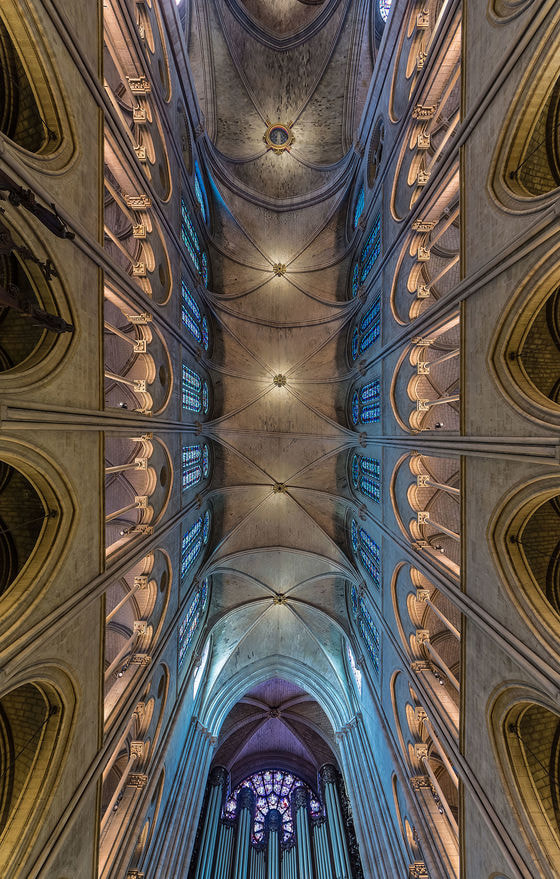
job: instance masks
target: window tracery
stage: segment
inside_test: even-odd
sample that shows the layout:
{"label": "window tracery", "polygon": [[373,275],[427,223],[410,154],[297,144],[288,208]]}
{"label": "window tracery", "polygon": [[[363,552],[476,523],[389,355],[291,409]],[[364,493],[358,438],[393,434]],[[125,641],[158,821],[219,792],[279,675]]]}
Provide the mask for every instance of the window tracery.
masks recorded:
{"label": "window tracery", "polygon": [[361,696],[362,690],[362,674],[360,670],[357,666],[353,652],[349,642],[346,642],[346,649],[347,657],[351,672],[354,678],[359,695]]}
{"label": "window tracery", "polygon": [[352,479],[353,487],[369,497],[376,502],[380,504],[381,496],[381,463],[375,459],[355,454],[352,460]]}
{"label": "window tracery", "polygon": [[251,837],[254,846],[264,841],[265,831],[265,819],[268,812],[274,809],[279,812],[282,818],[282,841],[285,845],[290,843],[294,838],[294,831],[295,823],[291,808],[291,796],[296,788],[302,787],[309,793],[310,801],[310,808],[312,817],[319,817],[322,811],[320,802],[311,789],[304,781],[297,776],[279,769],[267,769],[250,776],[238,785],[226,802],[224,810],[225,817],[233,819],[237,811],[237,797],[242,788],[249,788],[255,794],[256,808]]}
{"label": "window tracery", "polygon": [[209,402],[209,394],[207,382],[202,380],[198,374],[183,362],[182,377],[182,405],[185,410],[207,414]]}
{"label": "window tracery", "polygon": [[381,552],[379,547],[371,537],[364,529],[359,527],[357,522],[354,518],[351,523],[351,541],[354,552],[359,558],[366,569],[371,576],[374,583],[379,589],[381,585]]}
{"label": "window tracery", "polygon": [[206,443],[192,446],[183,446],[182,451],[182,485],[183,491],[198,484],[203,478],[206,479],[209,474],[209,450]]}
{"label": "window tracery", "polygon": [[363,247],[359,258],[360,272],[360,283],[363,283],[369,275],[375,263],[381,252],[381,216],[379,213],[374,222],[373,226]]}
{"label": "window tracery", "polygon": [[202,548],[208,541],[211,520],[209,511],[206,511],[183,536],[181,551],[181,578],[184,578],[201,552]]}
{"label": "window tracery", "polygon": [[179,640],[178,657],[179,669],[181,668],[185,660],[187,653],[192,642],[207,604],[209,584],[209,578],[205,578],[198,587],[188,608],[185,616],[179,628]]}
{"label": "window tracery", "polygon": [[201,309],[190,291],[185,280],[182,278],[182,305],[181,307],[183,324],[198,343],[202,344],[205,350],[208,351],[209,341],[209,337],[208,322],[206,316],[202,314]]}
{"label": "window tracery", "polygon": [[392,0],[379,0],[379,5],[378,3],[380,15],[384,22],[387,21],[392,4]]}
{"label": "window tracery", "polygon": [[208,260],[206,252],[203,250],[190,213],[184,198],[181,198],[181,237],[193,264],[206,286],[208,282]]}
{"label": "window tracery", "polygon": [[357,588],[352,585],[351,596],[351,602],[353,613],[357,623],[360,634],[364,642],[376,673],[379,674],[380,669],[381,649],[381,640],[379,631],[374,622],[363,596],[359,595]]}
{"label": "window tracery", "polygon": [[352,334],[351,351],[353,360],[366,351],[380,336],[381,322],[381,301],[379,296],[370,308],[364,314],[358,324],[354,329]]}
{"label": "window tracery", "polygon": [[354,209],[353,224],[354,230],[358,225],[358,223],[363,212],[365,199],[365,195],[364,186],[362,185],[359,192]]}
{"label": "window tracery", "polygon": [[380,418],[380,380],[375,380],[355,390],[352,399],[351,408],[352,420],[355,425],[359,423],[371,423],[378,422]]}
{"label": "window tracery", "polygon": [[206,224],[208,221],[208,213],[206,203],[206,198],[205,189],[201,178],[200,171],[196,163],[195,176],[195,193],[200,209],[203,220]]}

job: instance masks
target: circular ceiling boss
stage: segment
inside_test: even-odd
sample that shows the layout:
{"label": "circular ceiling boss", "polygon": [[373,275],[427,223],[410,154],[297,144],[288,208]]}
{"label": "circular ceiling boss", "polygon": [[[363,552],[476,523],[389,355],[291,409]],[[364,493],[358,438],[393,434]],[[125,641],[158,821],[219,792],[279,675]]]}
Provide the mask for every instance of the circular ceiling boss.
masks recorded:
{"label": "circular ceiling boss", "polygon": [[279,123],[271,123],[267,121],[267,128],[263,138],[268,148],[277,153],[290,150],[295,138],[290,126],[294,123],[290,123],[286,126]]}

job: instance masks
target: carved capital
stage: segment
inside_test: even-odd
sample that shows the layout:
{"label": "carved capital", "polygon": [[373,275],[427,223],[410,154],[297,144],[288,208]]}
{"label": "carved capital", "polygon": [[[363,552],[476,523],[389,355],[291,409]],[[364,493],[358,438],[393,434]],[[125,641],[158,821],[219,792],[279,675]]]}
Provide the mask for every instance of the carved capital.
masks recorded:
{"label": "carved capital", "polygon": [[144,755],[144,742],[140,741],[132,741],[130,744],[130,756],[139,759],[137,760],[142,760]]}
{"label": "carved capital", "polygon": [[430,636],[429,630],[425,629],[416,629],[415,635],[416,643],[420,645],[424,643],[429,642]]}
{"label": "carved capital", "polygon": [[427,671],[431,671],[431,662],[423,661],[419,661],[415,661],[411,662],[411,670],[416,673],[426,672]]}
{"label": "carved capital", "polygon": [[332,764],[327,763],[322,766],[319,772],[321,779],[324,784],[330,783],[336,785],[338,776],[337,768]]}
{"label": "carved capital", "polygon": [[413,864],[409,865],[409,871],[408,875],[409,879],[429,879],[429,874],[426,866],[423,861],[415,861]]}
{"label": "carved capital", "polygon": [[415,716],[415,720],[417,724],[423,723],[427,719],[427,715],[425,710],[421,707],[416,707],[414,711]]}
{"label": "carved capital", "polygon": [[227,783],[228,779],[228,773],[226,768],[220,765],[216,765],[211,771],[209,778],[209,784],[212,786],[220,786],[225,787]]}
{"label": "carved capital", "polygon": [[255,800],[255,796],[253,792],[250,788],[246,787],[242,787],[239,792],[237,801],[239,810],[244,808],[252,810],[254,805]]}
{"label": "carved capital", "polygon": [[415,757],[420,761],[428,757],[428,753],[429,749],[427,743],[415,743],[414,748]]}
{"label": "carved capital", "polygon": [[301,808],[306,808],[308,800],[308,793],[306,787],[300,786],[294,789],[291,796],[291,801],[293,810],[297,812]]}
{"label": "carved capital", "polygon": [[127,781],[128,785],[136,787],[138,789],[142,789],[146,787],[148,780],[148,775],[141,773],[131,773]]}
{"label": "carved capital", "polygon": [[411,786],[414,791],[418,791],[424,789],[431,791],[432,787],[429,777],[426,775],[421,775],[419,776],[414,776],[410,778]]}
{"label": "carved capital", "polygon": [[417,104],[413,109],[412,114],[412,118],[420,120],[427,120],[432,118],[435,114],[436,106],[429,105],[425,105]]}

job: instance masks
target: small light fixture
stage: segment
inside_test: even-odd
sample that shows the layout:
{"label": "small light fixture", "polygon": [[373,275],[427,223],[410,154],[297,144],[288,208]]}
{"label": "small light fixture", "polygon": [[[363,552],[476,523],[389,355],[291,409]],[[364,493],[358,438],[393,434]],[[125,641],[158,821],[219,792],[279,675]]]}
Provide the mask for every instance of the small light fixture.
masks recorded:
{"label": "small light fixture", "polygon": [[273,265],[272,269],[275,275],[275,276],[279,277],[283,276],[286,272],[286,264],[277,263]]}
{"label": "small light fixture", "polygon": [[268,149],[278,154],[289,150],[295,139],[291,130],[292,122],[287,125],[280,123],[271,123],[267,118],[267,127],[263,139]]}
{"label": "small light fixture", "polygon": [[286,376],[283,376],[285,375],[279,373],[279,374],[275,375],[273,380],[274,384],[278,387],[284,387],[286,384]]}

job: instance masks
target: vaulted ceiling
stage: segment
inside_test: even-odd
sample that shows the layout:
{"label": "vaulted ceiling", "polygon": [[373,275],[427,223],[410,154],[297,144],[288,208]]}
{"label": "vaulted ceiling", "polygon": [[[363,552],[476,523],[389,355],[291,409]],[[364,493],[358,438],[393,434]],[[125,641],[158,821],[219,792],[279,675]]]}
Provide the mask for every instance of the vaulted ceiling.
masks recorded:
{"label": "vaulted ceiling", "polygon": [[[336,690],[344,689],[343,633],[348,629],[345,584],[360,578],[347,554],[346,527],[350,498],[346,473],[348,450],[356,445],[356,433],[346,425],[346,402],[352,375],[346,352],[346,331],[359,303],[348,298],[348,273],[356,241],[349,210],[360,156],[353,146],[372,71],[369,0],[324,0],[323,4],[291,0],[195,0],[190,23],[190,59],[206,129],[198,142],[212,199],[211,301],[218,330],[213,352],[214,418],[204,429],[214,440],[215,465],[211,495],[215,526],[207,569],[213,573],[213,594],[208,624],[214,637],[209,693],[225,688],[230,677],[258,667],[262,676],[275,678],[284,659],[300,669],[298,682],[305,688],[306,670]],[[295,138],[290,149],[279,154],[268,148],[263,138],[268,122],[289,126]],[[314,764],[304,737],[314,742],[309,724],[300,737],[302,771]],[[238,732],[267,748],[267,738],[242,724]],[[232,760],[223,741],[223,759]],[[282,275],[273,270],[277,264],[286,267]],[[247,700],[235,710],[246,714]],[[276,752],[282,739],[275,731]],[[323,709],[316,705],[316,723]]]}

